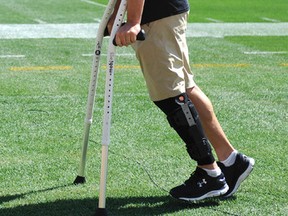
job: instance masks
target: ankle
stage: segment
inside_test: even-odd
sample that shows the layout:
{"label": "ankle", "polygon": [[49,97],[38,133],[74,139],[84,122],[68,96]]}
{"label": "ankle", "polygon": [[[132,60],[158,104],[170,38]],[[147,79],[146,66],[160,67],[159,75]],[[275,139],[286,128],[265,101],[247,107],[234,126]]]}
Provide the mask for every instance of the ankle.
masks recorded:
{"label": "ankle", "polygon": [[226,166],[227,167],[228,167],[234,164],[235,162],[238,151],[236,150],[234,150],[225,160],[219,161]]}
{"label": "ankle", "polygon": [[199,168],[204,169],[212,170],[218,168],[218,166],[216,162],[214,161],[213,163],[209,164],[202,165],[198,165]]}
{"label": "ankle", "polygon": [[201,168],[205,171],[206,171],[207,174],[212,177],[219,177],[217,176],[221,175],[222,172],[220,168],[218,167],[213,169],[209,169]]}

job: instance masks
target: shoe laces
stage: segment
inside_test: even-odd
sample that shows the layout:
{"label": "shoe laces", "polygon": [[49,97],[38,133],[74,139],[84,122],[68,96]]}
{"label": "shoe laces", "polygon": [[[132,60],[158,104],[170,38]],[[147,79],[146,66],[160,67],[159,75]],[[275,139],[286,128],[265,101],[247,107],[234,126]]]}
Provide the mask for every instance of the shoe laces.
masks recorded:
{"label": "shoe laces", "polygon": [[184,184],[186,185],[190,185],[197,184],[198,181],[203,178],[203,174],[200,172],[199,171],[198,167],[190,176],[189,179],[186,180]]}

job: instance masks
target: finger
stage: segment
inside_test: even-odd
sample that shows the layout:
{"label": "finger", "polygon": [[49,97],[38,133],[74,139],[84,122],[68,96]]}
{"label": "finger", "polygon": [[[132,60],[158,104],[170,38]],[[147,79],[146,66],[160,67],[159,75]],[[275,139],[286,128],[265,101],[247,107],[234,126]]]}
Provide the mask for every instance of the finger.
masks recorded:
{"label": "finger", "polygon": [[129,34],[126,38],[126,43],[127,45],[131,45],[133,43],[137,40],[136,36],[133,34]]}
{"label": "finger", "polygon": [[137,36],[133,34],[130,38],[130,42],[133,43],[137,40]]}
{"label": "finger", "polygon": [[126,43],[130,43],[130,36],[128,34],[125,38]]}
{"label": "finger", "polygon": [[115,41],[117,45],[117,46],[122,47],[123,45],[122,40],[121,42],[121,38],[117,33],[115,37]]}
{"label": "finger", "polygon": [[126,40],[126,45],[130,45],[132,42],[131,37],[129,35],[127,36],[125,42]]}

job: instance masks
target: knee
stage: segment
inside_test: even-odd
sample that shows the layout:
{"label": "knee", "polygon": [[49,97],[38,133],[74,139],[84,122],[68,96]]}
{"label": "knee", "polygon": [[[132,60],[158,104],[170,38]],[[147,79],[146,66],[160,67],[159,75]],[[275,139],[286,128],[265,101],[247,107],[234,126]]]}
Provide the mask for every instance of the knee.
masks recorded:
{"label": "knee", "polygon": [[193,87],[195,88],[187,89],[187,94],[190,99],[193,103],[195,107],[198,112],[199,116],[202,121],[209,122],[213,121],[213,120],[215,117],[214,109],[211,101],[210,100],[203,92],[198,86]]}
{"label": "knee", "polygon": [[160,101],[154,101],[155,104],[167,115],[167,119],[171,127],[173,127],[180,137],[186,143],[186,147],[189,154],[191,158],[197,161],[199,165],[209,164],[214,162],[214,158],[212,152],[211,146],[204,133],[199,117],[198,113],[190,99],[188,98],[187,94],[183,93],[183,94],[170,98]]}

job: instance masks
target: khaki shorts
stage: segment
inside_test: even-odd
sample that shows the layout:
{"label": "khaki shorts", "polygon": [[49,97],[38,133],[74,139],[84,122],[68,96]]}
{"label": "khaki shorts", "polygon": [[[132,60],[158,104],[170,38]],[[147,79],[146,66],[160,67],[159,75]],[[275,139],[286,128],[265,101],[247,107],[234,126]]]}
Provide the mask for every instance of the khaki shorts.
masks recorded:
{"label": "khaki shorts", "polygon": [[181,14],[172,16],[149,23],[142,26],[146,35],[145,41],[137,41],[132,46],[135,51],[141,67],[144,76],[151,100],[157,101],[173,97],[185,92],[187,88],[190,88],[195,86],[192,73],[189,65],[188,50],[185,33],[187,26],[187,21],[188,13],[183,13]]}

